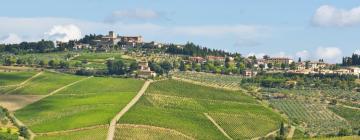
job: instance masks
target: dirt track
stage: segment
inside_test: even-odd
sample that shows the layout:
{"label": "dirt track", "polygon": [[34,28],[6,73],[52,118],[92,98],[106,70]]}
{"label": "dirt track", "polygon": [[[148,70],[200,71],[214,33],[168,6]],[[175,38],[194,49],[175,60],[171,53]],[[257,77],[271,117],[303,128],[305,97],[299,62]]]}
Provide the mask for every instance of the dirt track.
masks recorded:
{"label": "dirt track", "polygon": [[135,105],[135,104],[145,92],[149,85],[150,85],[151,81],[146,81],[143,86],[137,94],[123,109],[114,117],[110,123],[109,129],[107,137],[107,140],[113,140],[114,138],[116,126],[117,121],[134,105]]}

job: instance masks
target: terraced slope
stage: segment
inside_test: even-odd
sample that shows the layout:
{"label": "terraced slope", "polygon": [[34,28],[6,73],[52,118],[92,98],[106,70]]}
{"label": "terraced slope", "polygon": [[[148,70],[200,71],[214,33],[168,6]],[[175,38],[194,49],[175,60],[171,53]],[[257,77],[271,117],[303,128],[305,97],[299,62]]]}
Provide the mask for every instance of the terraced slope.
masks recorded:
{"label": "terraced slope", "polygon": [[[141,125],[159,127],[163,129],[168,129],[179,132],[191,138],[198,139],[228,139],[203,113],[208,113],[217,122],[222,129],[229,134],[232,139],[248,139],[263,136],[272,131],[276,130],[281,120],[280,115],[275,113],[259,104],[255,99],[238,91],[230,91],[207,87],[174,80],[168,80],[152,83],[146,93],[135,106],[120,119],[119,124],[122,125],[126,124]],[[149,133],[153,130],[147,132],[135,130],[124,129],[120,127],[117,132],[125,131],[132,132],[134,136]],[[257,130],[256,134],[250,130]],[[258,125],[259,121],[263,124]],[[238,127],[241,123],[242,127]]]}

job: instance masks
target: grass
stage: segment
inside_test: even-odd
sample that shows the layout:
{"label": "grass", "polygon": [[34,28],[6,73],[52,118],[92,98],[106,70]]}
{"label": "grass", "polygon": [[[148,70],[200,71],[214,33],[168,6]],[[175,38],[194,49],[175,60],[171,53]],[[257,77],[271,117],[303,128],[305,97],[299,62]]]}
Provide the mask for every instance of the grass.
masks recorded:
{"label": "grass", "polygon": [[32,76],[36,74],[36,72],[32,71],[30,72],[0,72],[0,86],[14,85],[19,84]]}
{"label": "grass", "polygon": [[67,88],[55,94],[15,112],[15,115],[35,132],[47,132],[72,129],[104,124],[108,124],[113,117],[134,97],[141,87],[144,82],[139,80],[131,79],[107,78],[91,78],[81,82]]}
{"label": "grass", "polygon": [[146,138],[148,140],[159,140],[163,139],[163,140],[167,139],[180,140],[185,140],[189,139],[180,134],[173,132],[169,130],[153,127],[133,126],[117,126],[116,131],[115,140],[121,140],[138,139],[142,139]]}
{"label": "grass", "polygon": [[57,134],[42,136],[36,136],[35,139],[38,140],[105,140],[107,135],[108,128],[106,127],[99,127],[101,128],[96,128],[87,130],[83,130],[79,131]]}
{"label": "grass", "polygon": [[360,129],[360,110],[352,109],[340,106],[332,106],[328,108],[340,116],[346,119],[354,129]]}
{"label": "grass", "polygon": [[46,72],[33,79],[24,85],[23,87],[13,91],[9,93],[11,94],[22,95],[45,95],[50,93],[55,90],[74,82],[86,77],[75,76],[73,75],[58,73],[50,72]]}
{"label": "grass", "polygon": [[[214,120],[220,122],[220,126],[227,132],[233,131],[229,134],[235,139],[240,139],[261,136],[269,132],[277,129],[277,125],[282,120],[279,114],[274,113],[269,109],[262,106],[253,98],[239,91],[229,91],[208,87],[172,80],[167,80],[151,84],[145,95],[140,100],[136,105],[127,112],[119,122],[121,124],[136,124],[147,125],[171,129],[178,131],[186,135],[196,139],[227,139],[212,123],[203,113],[216,114],[225,114],[230,116],[247,115],[258,122],[262,122],[264,124],[255,127],[259,133],[254,135],[249,136],[243,131],[253,129],[256,124],[251,122],[242,126],[245,129],[237,130],[232,129],[237,126],[234,120],[226,120],[215,115]],[[239,121],[246,121],[247,118],[238,117]],[[260,121],[265,119],[269,121]],[[260,118],[255,116],[262,116]]]}

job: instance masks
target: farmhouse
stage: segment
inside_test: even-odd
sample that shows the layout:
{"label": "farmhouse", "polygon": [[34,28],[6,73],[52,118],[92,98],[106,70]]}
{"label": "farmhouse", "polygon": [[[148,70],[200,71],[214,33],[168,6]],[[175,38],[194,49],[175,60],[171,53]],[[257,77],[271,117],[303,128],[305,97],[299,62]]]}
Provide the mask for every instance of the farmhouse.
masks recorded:
{"label": "farmhouse", "polygon": [[156,73],[150,70],[150,66],[149,68],[148,63],[147,61],[141,61],[138,63],[139,67],[138,74],[137,72],[138,77],[144,78],[155,77],[156,75]]}
{"label": "farmhouse", "polygon": [[278,64],[287,64],[287,65],[292,63],[293,61],[293,60],[289,58],[280,57],[276,57],[274,58],[270,58],[266,59],[267,63]]}
{"label": "farmhouse", "polygon": [[222,61],[220,62],[225,61],[225,57],[215,56],[208,56],[205,58],[209,61]]}
{"label": "farmhouse", "polygon": [[245,70],[243,74],[245,77],[252,77],[257,75],[257,72],[255,71],[249,70]]}
{"label": "farmhouse", "polygon": [[206,61],[204,58],[200,57],[189,57],[189,60],[192,62],[198,63],[202,63]]}

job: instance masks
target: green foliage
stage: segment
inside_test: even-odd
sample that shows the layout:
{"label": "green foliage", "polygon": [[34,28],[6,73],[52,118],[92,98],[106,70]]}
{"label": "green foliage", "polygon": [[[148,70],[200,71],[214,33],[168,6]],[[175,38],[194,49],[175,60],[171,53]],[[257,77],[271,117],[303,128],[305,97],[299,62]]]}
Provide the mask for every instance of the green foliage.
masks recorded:
{"label": "green foliage", "polygon": [[359,121],[360,116],[360,112],[357,110],[353,109],[340,106],[331,106],[328,108],[340,116],[346,119],[355,131],[356,130],[360,130],[360,119]]}
{"label": "green foliage", "polygon": [[4,132],[0,132],[0,140],[18,140],[18,136],[16,135],[11,134]]}

